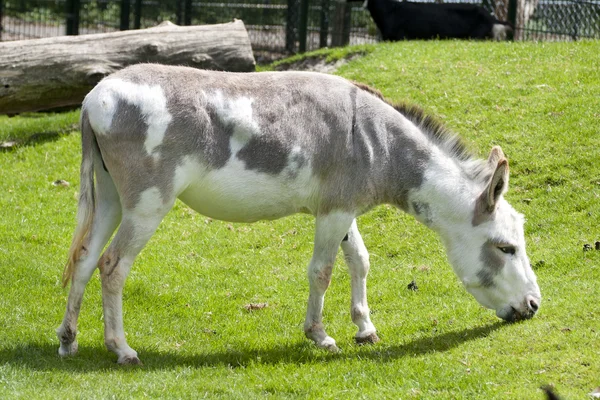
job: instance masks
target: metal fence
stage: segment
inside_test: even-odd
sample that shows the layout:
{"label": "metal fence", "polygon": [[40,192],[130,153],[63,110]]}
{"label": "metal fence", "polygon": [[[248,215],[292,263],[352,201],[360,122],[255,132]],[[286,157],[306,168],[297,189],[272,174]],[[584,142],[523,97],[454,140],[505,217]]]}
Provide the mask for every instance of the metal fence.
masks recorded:
{"label": "metal fence", "polygon": [[515,28],[515,40],[537,40],[552,41],[575,40],[582,38],[600,39],[600,0],[517,0],[511,16],[511,0],[482,0],[481,4],[499,19],[511,22]]}
{"label": "metal fence", "polygon": [[[361,3],[330,0],[181,0],[0,0],[0,40],[5,41],[75,34],[82,34],[151,27],[167,19],[180,25],[205,24],[228,22],[235,18],[242,19],[246,25],[254,51],[275,54],[286,54],[325,47],[374,42],[378,40],[377,29],[368,12],[361,7]],[[482,5],[501,20],[512,20],[515,29],[515,40],[576,40],[582,38],[600,38],[600,0],[444,0],[448,2],[468,2]]]}
{"label": "metal fence", "polygon": [[563,40],[576,40],[579,38],[600,38],[600,1],[588,1],[578,0],[566,1],[548,1],[541,4],[534,10],[530,18],[522,31],[522,39]]}

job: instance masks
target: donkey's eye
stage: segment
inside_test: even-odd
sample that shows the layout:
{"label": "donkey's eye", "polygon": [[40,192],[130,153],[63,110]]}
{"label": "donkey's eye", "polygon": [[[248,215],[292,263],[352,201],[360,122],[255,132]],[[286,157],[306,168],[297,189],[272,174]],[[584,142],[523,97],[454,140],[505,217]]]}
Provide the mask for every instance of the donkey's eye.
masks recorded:
{"label": "donkey's eye", "polygon": [[514,255],[516,251],[515,247],[513,246],[498,246],[498,249],[504,253],[507,254]]}

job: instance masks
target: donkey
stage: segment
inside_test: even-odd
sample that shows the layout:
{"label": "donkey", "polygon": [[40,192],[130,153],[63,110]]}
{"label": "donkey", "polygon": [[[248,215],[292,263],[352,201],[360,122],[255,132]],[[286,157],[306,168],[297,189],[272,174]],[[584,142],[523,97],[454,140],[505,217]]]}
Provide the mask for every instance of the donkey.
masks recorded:
{"label": "donkey", "polygon": [[[458,138],[416,106],[390,104],[374,89],[331,75],[303,72],[230,73],[140,63],[106,77],[85,98],[81,111],[82,155],[77,224],[63,276],[63,285],[71,284],[64,320],[57,330],[61,357],[77,352],[76,326],[84,289],[96,267],[100,268],[106,347],[117,354],[119,364],[140,363],[136,352],[127,343],[123,329],[122,300],[123,285],[135,259],[177,198],[205,216],[226,221],[243,222],[280,218],[297,212],[310,213],[316,217],[314,251],[308,267],[309,295],[304,332],[320,348],[337,351],[336,341],[326,333],[322,320],[323,298],[329,285],[338,247],[342,248],[351,276],[351,316],[358,329],[355,339],[359,344],[379,341],[368,311],[366,282],[370,258],[357,227],[356,218],[374,206],[385,203],[395,205],[440,234],[454,270],[468,291],[484,306],[495,310],[499,318],[509,321],[532,318],[542,298],[526,253],[522,217],[504,200],[509,174],[508,162],[499,146],[493,148],[487,160],[475,160]],[[103,253],[104,247],[119,224],[116,235]]]}

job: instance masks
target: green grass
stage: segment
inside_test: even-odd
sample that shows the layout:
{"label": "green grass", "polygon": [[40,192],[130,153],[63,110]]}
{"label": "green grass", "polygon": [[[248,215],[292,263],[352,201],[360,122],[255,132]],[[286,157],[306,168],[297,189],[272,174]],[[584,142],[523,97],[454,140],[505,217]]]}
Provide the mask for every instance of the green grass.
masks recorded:
{"label": "green grass", "polygon": [[[80,147],[79,134],[57,135],[49,141],[27,141],[0,156],[0,398],[332,398],[397,398],[542,399],[541,384],[553,384],[566,399],[582,399],[600,384],[600,251],[582,252],[583,245],[600,239],[600,71],[597,67],[600,42],[546,43],[411,42],[371,46],[365,55],[340,68],[340,75],[378,87],[389,99],[415,101],[459,133],[484,158],[493,144],[501,145],[511,162],[510,203],[527,217],[526,238],[543,296],[541,311],[532,320],[514,324],[503,323],[466,293],[449,267],[440,243],[433,233],[390,207],[380,206],[358,220],[372,259],[368,297],[382,342],[373,346],[353,345],[354,328],[349,317],[349,277],[339,259],[325,303],[325,324],[343,352],[333,355],[317,349],[303,337],[302,327],[308,290],[304,272],[311,253],[313,220],[305,215],[249,225],[211,221],[178,203],[138,258],[125,288],[125,325],[130,345],[138,351],[145,366],[126,368],[115,365],[116,357],[103,347],[100,285],[96,274],[87,287],[79,325],[79,355],[59,360],[54,330],[61,321],[68,292],[60,287],[60,276],[75,223]],[[0,117],[1,139],[64,129],[77,121],[77,112],[40,117]],[[244,304],[267,301],[269,307],[248,313]],[[57,178],[69,181],[69,188],[51,185]],[[420,288],[416,293],[405,288],[414,278]]]}
{"label": "green grass", "polygon": [[9,117],[5,115],[0,115],[0,143],[5,142],[11,142],[11,146],[16,146],[26,144],[34,144],[53,140],[60,136],[74,132],[78,129],[78,124],[79,110],[59,113],[26,113],[16,117]]}

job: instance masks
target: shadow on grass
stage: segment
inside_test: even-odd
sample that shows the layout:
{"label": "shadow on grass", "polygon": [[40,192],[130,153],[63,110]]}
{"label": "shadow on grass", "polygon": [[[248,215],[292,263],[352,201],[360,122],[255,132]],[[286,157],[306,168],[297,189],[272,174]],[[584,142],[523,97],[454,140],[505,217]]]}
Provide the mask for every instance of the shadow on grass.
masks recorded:
{"label": "shadow on grass", "polygon": [[0,152],[8,152],[20,147],[40,145],[47,142],[54,141],[77,130],[77,126],[73,125],[68,128],[58,131],[52,131],[35,133],[22,138],[8,139],[5,141],[0,141]]}
{"label": "shadow on grass", "polygon": [[0,131],[0,152],[8,152],[21,147],[34,146],[57,140],[61,137],[70,134],[79,130],[78,117],[71,112],[75,110],[80,106],[67,106],[44,111],[22,113],[15,117],[15,122],[11,122],[12,118],[0,118],[0,124],[6,125]]}
{"label": "shadow on grass", "polygon": [[86,372],[111,369],[136,370],[140,368],[144,370],[157,370],[170,369],[182,366],[204,367],[227,366],[232,368],[243,367],[253,364],[263,364],[267,365],[283,363],[303,364],[320,363],[338,360],[367,359],[383,362],[408,357],[414,357],[436,352],[445,352],[469,341],[486,337],[492,332],[503,327],[506,323],[499,321],[485,326],[429,336],[398,345],[387,346],[383,344],[353,348],[350,352],[330,353],[317,349],[308,340],[265,349],[243,349],[201,354],[184,354],[161,352],[151,349],[137,348],[144,365],[140,367],[123,367],[116,364],[116,357],[102,346],[87,347],[81,348],[76,356],[62,359],[57,354],[57,345],[46,343],[42,344],[36,343],[24,344],[18,347],[0,348],[0,362],[14,366],[36,370],[64,370],[76,372]]}

